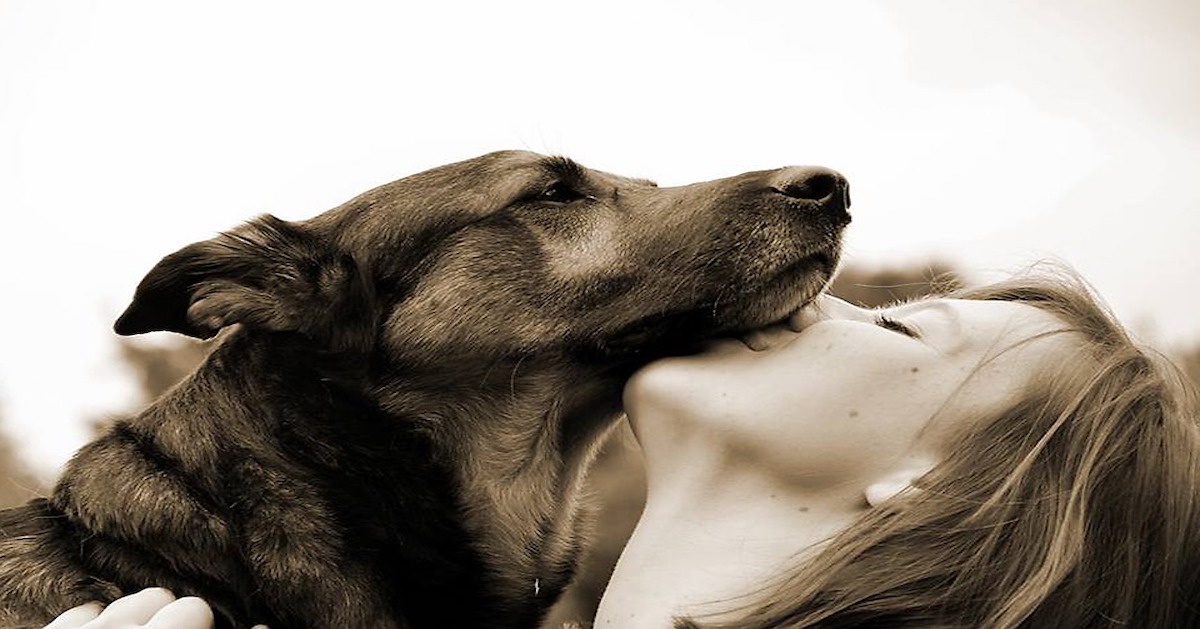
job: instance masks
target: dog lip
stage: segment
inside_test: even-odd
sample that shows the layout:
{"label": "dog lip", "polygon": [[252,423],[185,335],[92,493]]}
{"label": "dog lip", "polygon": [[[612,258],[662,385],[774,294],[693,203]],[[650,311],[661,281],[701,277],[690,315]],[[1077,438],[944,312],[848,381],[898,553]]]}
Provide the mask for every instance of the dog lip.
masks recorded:
{"label": "dog lip", "polygon": [[762,327],[753,329],[737,336],[736,338],[751,351],[758,352],[765,351],[775,345],[775,339],[785,334],[789,333],[796,334],[783,322],[777,322]]}
{"label": "dog lip", "polygon": [[838,245],[834,242],[807,252],[777,276],[777,280],[787,284],[793,282],[795,277],[806,277],[810,280],[813,273],[825,277],[815,288],[808,282],[793,294],[795,301],[779,316],[764,323],[733,331],[729,335],[736,339],[752,351],[763,351],[776,344],[771,341],[785,333],[798,334],[800,330],[795,329],[793,322],[823,291],[824,286],[832,277],[838,254]]}
{"label": "dog lip", "polygon": [[796,329],[795,321],[811,308],[813,301],[819,296],[821,291],[817,291],[813,295],[803,298],[783,316],[770,322],[734,333],[732,336],[752,351],[758,352],[769,349],[777,344],[777,339],[786,335],[798,335],[803,329]]}
{"label": "dog lip", "polygon": [[814,295],[798,304],[793,310],[780,319],[758,327],[750,329],[735,335],[735,338],[752,351],[758,352],[767,350],[776,345],[775,340],[785,335],[792,336],[800,334],[807,326],[799,322],[807,313],[813,309],[812,304],[818,295]]}
{"label": "dog lip", "polygon": [[690,310],[662,313],[659,317],[663,320],[678,320],[684,312],[696,315],[702,329],[695,329],[696,335],[689,335],[681,330],[681,336],[675,337],[676,345],[666,344],[661,349],[661,355],[682,355],[700,353],[711,343],[729,341],[741,344],[753,351],[760,351],[766,347],[757,341],[768,331],[780,335],[789,330],[789,321],[821,294],[833,275],[840,252],[840,242],[836,232],[820,240],[798,246],[790,262],[773,272],[756,288],[733,299],[722,300],[720,310],[711,302]]}

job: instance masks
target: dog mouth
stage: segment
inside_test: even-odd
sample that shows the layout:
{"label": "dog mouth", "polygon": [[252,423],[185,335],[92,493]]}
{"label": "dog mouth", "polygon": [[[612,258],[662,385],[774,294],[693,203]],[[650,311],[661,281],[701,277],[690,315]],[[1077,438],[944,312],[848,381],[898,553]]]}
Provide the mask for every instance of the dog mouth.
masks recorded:
{"label": "dog mouth", "polygon": [[780,321],[769,324],[759,328],[755,328],[731,337],[753,352],[761,352],[772,348],[800,333],[803,329],[792,322],[801,320],[809,306],[810,301]]}
{"label": "dog mouth", "polygon": [[726,333],[736,335],[771,326],[785,323],[790,317],[805,307],[825,289],[832,278],[838,261],[837,249],[833,248],[823,248],[804,256],[774,275],[748,299],[742,300],[741,315]]}
{"label": "dog mouth", "polygon": [[763,351],[775,345],[781,337],[794,335],[799,332],[798,328],[806,310],[828,285],[832,278],[838,261],[837,248],[833,247],[809,254],[780,273],[769,283],[758,303],[763,304],[758,308],[747,309],[752,313],[756,311],[759,316],[752,318],[744,324],[719,335],[719,337],[735,339],[753,351]]}
{"label": "dog mouth", "polygon": [[639,364],[667,356],[691,355],[704,352],[709,345],[722,339],[739,341],[755,351],[765,346],[761,340],[766,332],[777,334],[786,329],[787,323],[823,292],[832,278],[839,260],[840,248],[838,239],[830,238],[799,252],[790,263],[766,275],[766,279],[757,282],[746,290],[688,308],[663,312],[643,318],[589,348],[607,361],[622,356]]}

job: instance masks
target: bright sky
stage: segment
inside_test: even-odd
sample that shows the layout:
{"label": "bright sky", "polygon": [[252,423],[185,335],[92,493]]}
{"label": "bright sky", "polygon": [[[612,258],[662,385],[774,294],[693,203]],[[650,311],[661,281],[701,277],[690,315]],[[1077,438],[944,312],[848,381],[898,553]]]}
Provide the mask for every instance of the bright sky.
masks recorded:
{"label": "bright sky", "polygon": [[1163,349],[1200,340],[1200,185],[1200,3],[1189,0],[838,1],[521,2],[319,3],[291,1],[0,0],[0,421],[35,468],[50,475],[85,438],[84,418],[128,410],[135,385],[119,365],[110,327],[144,273],[163,255],[264,211],[295,219],[317,214],[368,188],[432,166],[505,147],[566,154],[602,170],[678,184],[790,164],[824,164],[851,179],[854,217],[846,259],[874,266],[938,257],[985,275],[1054,255],[1083,271],[1132,327]]}

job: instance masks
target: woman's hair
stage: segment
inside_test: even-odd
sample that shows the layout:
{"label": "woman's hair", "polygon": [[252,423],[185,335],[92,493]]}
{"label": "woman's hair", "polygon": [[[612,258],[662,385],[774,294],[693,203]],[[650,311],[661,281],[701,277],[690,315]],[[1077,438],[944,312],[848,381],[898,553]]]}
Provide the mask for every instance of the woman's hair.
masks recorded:
{"label": "woman's hair", "polygon": [[917,483],[922,490],[870,510],[782,580],[754,595],[739,620],[709,623],[682,621],[676,626],[736,629],[796,627],[1057,628],[1102,627],[1174,628],[1200,627],[1200,434],[1194,388],[1171,362],[1133,342],[1085,283],[1067,272],[1025,274],[997,284],[958,292],[950,297],[1027,303],[1056,315],[1083,348],[1047,365],[1015,405],[976,422],[957,439],[946,459]]}

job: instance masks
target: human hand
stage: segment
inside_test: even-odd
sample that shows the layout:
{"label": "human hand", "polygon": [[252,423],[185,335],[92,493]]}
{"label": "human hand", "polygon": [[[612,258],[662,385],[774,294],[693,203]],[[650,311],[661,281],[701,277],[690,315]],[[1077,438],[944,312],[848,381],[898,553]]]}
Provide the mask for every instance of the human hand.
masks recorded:
{"label": "human hand", "polygon": [[[149,588],[121,598],[105,607],[96,601],[75,607],[60,615],[42,629],[214,629],[213,612],[202,599],[195,597],[176,598],[170,591],[162,588]],[[267,629],[260,624],[254,629]]]}

